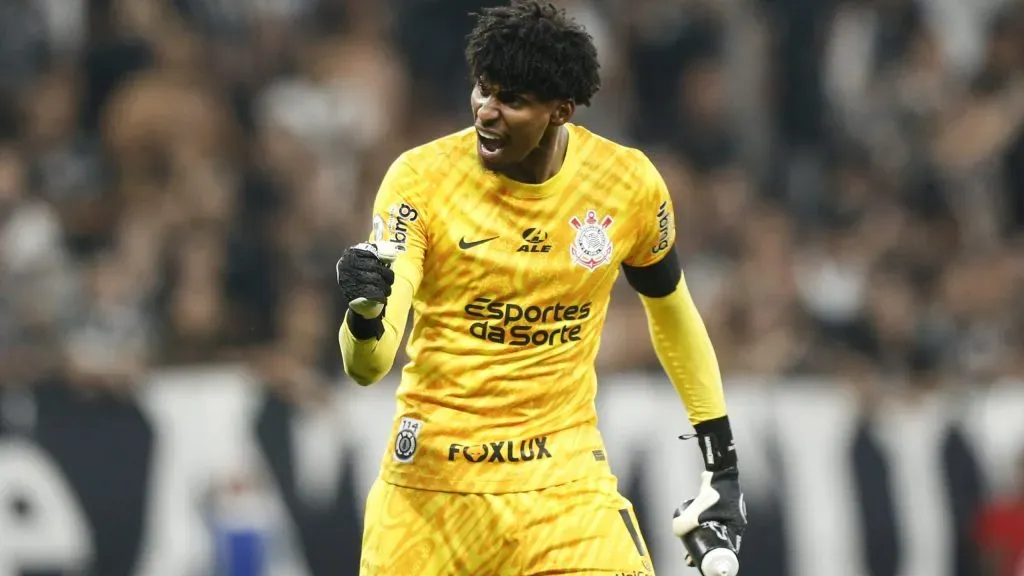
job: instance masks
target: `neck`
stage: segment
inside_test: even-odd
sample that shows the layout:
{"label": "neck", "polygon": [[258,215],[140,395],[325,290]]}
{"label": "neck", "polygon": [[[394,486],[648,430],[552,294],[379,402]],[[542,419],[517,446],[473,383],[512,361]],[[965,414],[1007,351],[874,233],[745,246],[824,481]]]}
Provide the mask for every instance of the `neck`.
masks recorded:
{"label": "neck", "polygon": [[565,126],[557,126],[548,128],[537,147],[522,162],[501,171],[504,175],[513,180],[528,184],[540,184],[553,177],[561,168],[565,159],[569,137],[568,130]]}

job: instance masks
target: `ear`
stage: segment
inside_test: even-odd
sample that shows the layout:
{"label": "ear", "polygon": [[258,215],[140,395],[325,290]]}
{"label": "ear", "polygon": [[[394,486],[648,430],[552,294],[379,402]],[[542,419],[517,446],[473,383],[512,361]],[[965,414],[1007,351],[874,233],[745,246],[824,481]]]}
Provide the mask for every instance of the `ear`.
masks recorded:
{"label": "ear", "polygon": [[550,118],[551,125],[556,126],[560,126],[570,121],[574,114],[576,106],[574,100],[562,100],[557,103],[552,111]]}

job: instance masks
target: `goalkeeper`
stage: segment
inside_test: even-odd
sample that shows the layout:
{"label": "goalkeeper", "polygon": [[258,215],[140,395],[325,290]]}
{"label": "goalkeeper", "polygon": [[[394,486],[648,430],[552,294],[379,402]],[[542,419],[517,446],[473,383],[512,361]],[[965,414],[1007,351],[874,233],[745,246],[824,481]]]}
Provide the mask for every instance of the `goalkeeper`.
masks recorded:
{"label": "goalkeeper", "polygon": [[404,152],[390,167],[376,195],[369,241],[346,250],[337,265],[338,283],[349,307],[338,337],[346,371],[361,386],[378,382],[392,367],[411,309],[414,313],[389,447],[367,501],[361,563],[362,576],[581,575],[655,573],[630,502],[620,495],[597,427],[595,358],[613,284],[621,271],[643,301],[656,354],[685,405],[706,470],[700,496],[685,514],[692,525],[674,527],[678,534],[710,520],[722,523],[737,548],[745,524],[736,458],[717,362],[708,335],[688,292],[676,254],[673,206],[663,179],[644,153],[609,141],[572,122],[576,107],[588,105],[600,86],[596,50],[589,34],[551,3],[523,1],[479,13],[465,52],[474,83],[470,97],[473,126]]}

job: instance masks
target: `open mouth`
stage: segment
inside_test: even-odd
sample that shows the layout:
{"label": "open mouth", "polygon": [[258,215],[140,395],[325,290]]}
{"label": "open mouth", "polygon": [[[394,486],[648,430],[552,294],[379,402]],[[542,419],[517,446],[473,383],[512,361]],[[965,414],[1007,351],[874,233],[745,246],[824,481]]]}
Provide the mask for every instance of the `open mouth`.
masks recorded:
{"label": "open mouth", "polygon": [[493,132],[477,129],[478,141],[478,151],[483,158],[488,159],[493,159],[499,156],[505,145],[505,138],[500,135]]}

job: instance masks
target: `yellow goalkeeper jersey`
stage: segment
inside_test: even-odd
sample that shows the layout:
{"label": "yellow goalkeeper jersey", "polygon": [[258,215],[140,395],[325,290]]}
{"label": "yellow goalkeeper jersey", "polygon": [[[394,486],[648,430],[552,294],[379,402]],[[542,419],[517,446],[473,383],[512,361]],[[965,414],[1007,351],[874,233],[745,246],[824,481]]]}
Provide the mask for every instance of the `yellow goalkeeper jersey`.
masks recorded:
{"label": "yellow goalkeeper jersey", "polygon": [[388,170],[375,201],[371,240],[397,242],[403,250],[393,266],[397,279],[385,313],[385,335],[379,340],[354,341],[342,334],[342,347],[358,348],[346,369],[369,383],[388,371],[404,332],[410,303],[415,315],[397,398],[397,413],[382,470],[382,480],[398,485],[441,491],[496,493],[535,490],[590,476],[610,474],[597,424],[595,362],[610,295],[622,263],[640,267],[656,263],[674,243],[673,209],[665,183],[643,152],[616,144],[570,123],[567,152],[560,172],[542,184],[523,184],[483,169],[476,155],[476,134],[470,128],[405,152]]}

